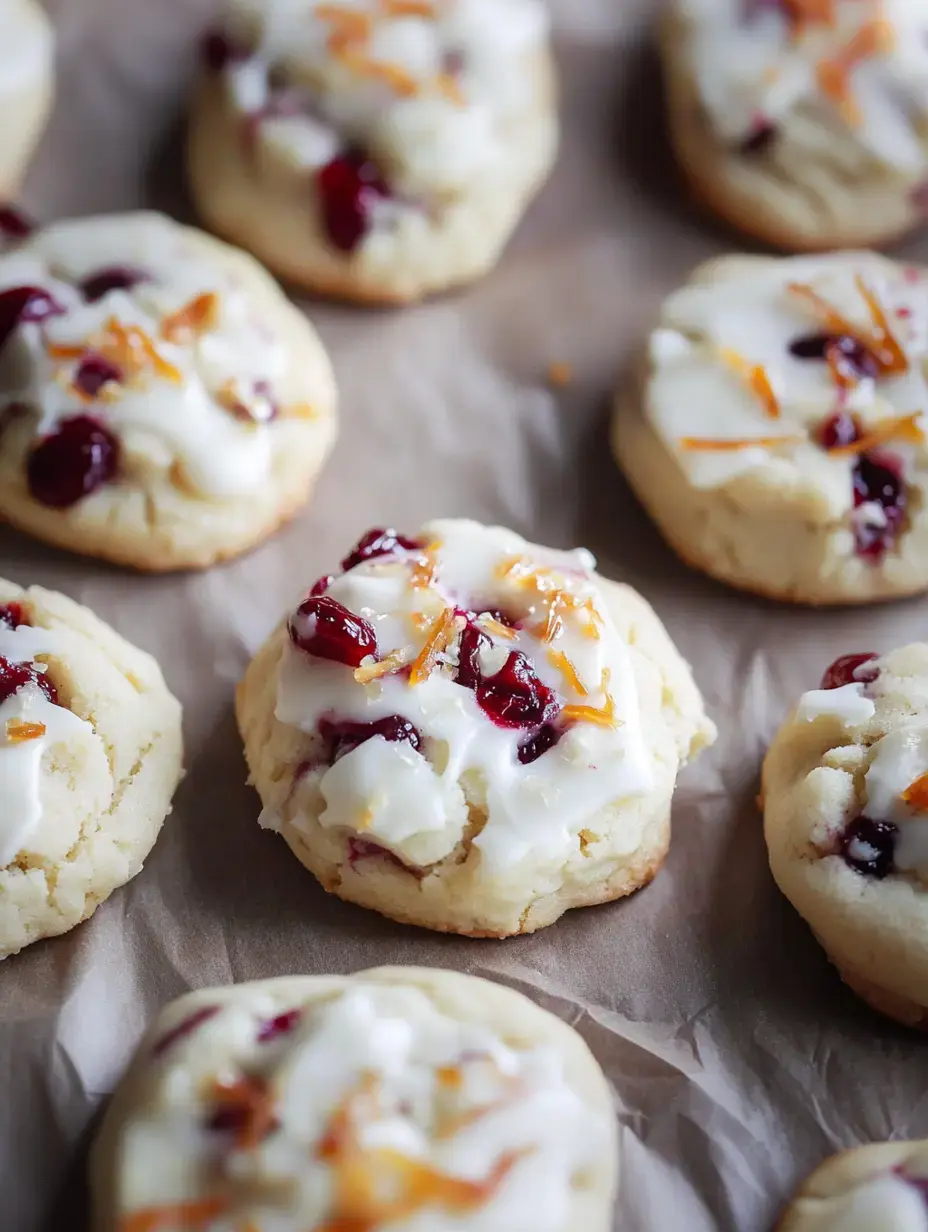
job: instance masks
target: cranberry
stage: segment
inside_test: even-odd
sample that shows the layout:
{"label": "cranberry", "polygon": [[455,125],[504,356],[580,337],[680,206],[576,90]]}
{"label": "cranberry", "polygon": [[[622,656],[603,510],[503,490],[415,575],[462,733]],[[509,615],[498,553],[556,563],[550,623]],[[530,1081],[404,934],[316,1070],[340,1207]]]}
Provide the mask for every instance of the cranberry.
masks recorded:
{"label": "cranberry", "polygon": [[857,339],[849,335],[818,333],[797,338],[790,345],[789,350],[794,357],[803,360],[826,360],[830,352],[836,357],[840,367],[855,376],[875,378],[879,376],[879,365],[877,360],[869,350]]}
{"label": "cranberry", "polygon": [[220,73],[231,64],[248,59],[251,53],[250,49],[237,41],[224,31],[217,29],[205,32],[200,43],[200,57],[205,67],[215,73]]}
{"label": "cranberry", "polygon": [[341,251],[350,253],[359,245],[369,229],[371,206],[376,199],[390,197],[390,190],[377,166],[362,153],[350,151],[333,159],[318,172],[317,181],[325,230],[332,244]]}
{"label": "cranberry", "polygon": [[220,1104],[218,1108],[212,1112],[206,1122],[206,1128],[211,1131],[219,1133],[236,1133],[244,1130],[250,1122],[252,1114],[249,1108],[243,1104]]}
{"label": "cranberry", "polygon": [[341,563],[341,568],[345,573],[367,560],[386,555],[391,555],[400,550],[414,550],[420,546],[416,541],[398,534],[392,529],[376,528],[366,533]]}
{"label": "cranberry", "polygon": [[27,239],[33,230],[33,225],[25,215],[14,207],[8,205],[0,206],[0,235],[11,241]]}
{"label": "cranberry", "polygon": [[291,639],[299,648],[312,655],[340,663],[353,668],[359,667],[364,658],[377,652],[376,634],[370,623],[327,595],[317,595],[306,598],[290,621],[289,630]]}
{"label": "cranberry", "polygon": [[78,415],[61,421],[57,431],[41,440],[29,455],[27,469],[29,490],[36,500],[52,508],[68,508],[114,478],[119,460],[119,443],[110,431],[94,418],[86,415]]}
{"label": "cranberry", "polygon": [[840,840],[840,853],[847,864],[858,873],[882,880],[893,871],[894,851],[898,829],[893,823],[874,820],[861,815],[848,826]]}
{"label": "cranberry", "polygon": [[829,450],[854,443],[859,437],[860,433],[858,424],[852,415],[846,412],[838,412],[824,421],[819,428],[819,439],[823,448]]}
{"label": "cranberry", "polygon": [[15,602],[7,604],[0,605],[0,625],[10,629],[15,629],[23,625],[28,625],[29,622],[21,605]]}
{"label": "cranberry", "polygon": [[842,655],[836,659],[824,672],[820,685],[821,689],[826,690],[838,688],[854,682],[869,683],[878,677],[878,669],[871,668],[861,671],[862,665],[876,660],[878,656],[873,652]]}
{"label": "cranberry", "polygon": [[407,872],[415,872],[394,854],[379,844],[367,840],[351,837],[348,841],[348,863],[353,869],[357,862],[363,859],[378,857],[384,857],[391,863]]}
{"label": "cranberry", "polygon": [[123,379],[123,371],[101,355],[90,354],[82,360],[74,376],[74,385],[82,394],[92,399],[97,397],[103,386],[111,382],[120,383]]}
{"label": "cranberry", "polygon": [[152,1049],[152,1056],[159,1056],[163,1054],[181,1039],[191,1034],[200,1026],[219,1012],[219,1006],[205,1006],[191,1015],[169,1031],[155,1043]]}
{"label": "cranberry", "polygon": [[401,716],[393,715],[377,721],[368,723],[336,722],[324,719],[319,722],[319,731],[326,745],[328,763],[332,764],[340,758],[376,736],[380,736],[387,742],[407,742],[418,752],[421,746],[421,736],[415,725]]}
{"label": "cranberry", "polygon": [[479,683],[476,690],[477,701],[486,714],[498,725],[513,728],[540,727],[553,717],[559,708],[555,695],[538,677],[529,661],[522,652],[512,651],[500,671]]}
{"label": "cranberry", "polygon": [[96,302],[114,290],[130,290],[141,282],[149,280],[149,275],[140,269],[124,266],[114,266],[101,269],[82,280],[78,287],[86,302]]}
{"label": "cranberry", "polygon": [[548,722],[518,747],[517,754],[519,762],[524,765],[532,763],[557,744],[563,732]]}
{"label": "cranberry", "polygon": [[0,293],[0,347],[2,347],[20,323],[39,323],[51,317],[63,314],[65,310],[46,290],[36,286],[24,285],[8,289]]}
{"label": "cranberry", "polygon": [[491,645],[490,639],[476,625],[469,623],[462,632],[459,645],[458,664],[454,678],[456,683],[467,689],[476,690],[482,678],[479,661],[479,652]]}
{"label": "cranberry", "polygon": [[757,117],[750,131],[740,144],[740,152],[745,155],[758,155],[767,151],[776,141],[779,135],[779,128],[772,122],[762,117]]}
{"label": "cranberry", "polygon": [[872,524],[856,518],[854,524],[856,548],[859,555],[878,561],[895,541],[905,514],[906,493],[898,461],[888,455],[873,453],[860,456],[856,461],[852,475],[855,509],[872,502],[881,506],[886,524]]}
{"label": "cranberry", "polygon": [[309,594],[312,597],[324,594],[328,589],[334,580],[334,575],[324,575],[317,580],[310,589]]}
{"label": "cranberry", "polygon": [[260,1043],[268,1042],[293,1030],[299,1021],[302,1013],[300,1009],[293,1009],[281,1013],[264,1022],[259,1029],[256,1040]]}
{"label": "cranberry", "polygon": [[13,662],[0,655],[0,704],[30,684],[37,685],[51,703],[58,704],[58,692],[53,683],[44,672],[38,670],[34,664]]}

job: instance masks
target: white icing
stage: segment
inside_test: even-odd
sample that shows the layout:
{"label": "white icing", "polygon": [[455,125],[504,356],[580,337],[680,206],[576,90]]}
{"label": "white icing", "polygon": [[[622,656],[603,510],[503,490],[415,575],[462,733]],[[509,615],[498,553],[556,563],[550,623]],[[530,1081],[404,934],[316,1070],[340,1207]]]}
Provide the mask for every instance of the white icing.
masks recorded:
{"label": "white icing", "polygon": [[[833,137],[836,125],[854,137],[858,157],[875,158],[914,180],[928,172],[928,14],[919,0],[884,0],[879,6],[859,0],[833,0],[834,22],[808,22],[799,31],[790,23],[785,6],[758,6],[755,18],[746,19],[743,0],[678,0],[678,9],[690,26],[689,49],[700,95],[711,123],[721,138],[735,146],[749,136],[759,122],[773,123],[789,130],[790,138],[832,162],[843,155]],[[817,68],[823,62],[838,59],[861,30],[878,17],[891,33],[888,47],[859,58],[848,74],[846,98],[856,115],[830,100],[820,85]]]}
{"label": "white icing", "polygon": [[[206,1197],[229,1198],[229,1207],[209,1228],[232,1232],[250,1218],[265,1232],[303,1232],[329,1225],[339,1214],[338,1159],[319,1149],[347,1106],[349,1131],[364,1175],[377,1164],[377,1150],[390,1150],[443,1176],[483,1183],[508,1155],[512,1160],[506,1178],[468,1210],[451,1211],[441,1203],[424,1204],[376,1226],[398,1232],[560,1232],[569,1224],[572,1179],[599,1162],[609,1142],[609,1126],[568,1080],[560,1055],[551,1046],[511,1046],[489,1029],[448,1018],[418,989],[358,983],[335,997],[306,1005],[295,1028],[270,1043],[257,1043],[259,1024],[301,1005],[281,989],[243,988],[216,1014],[151,1062],[144,1103],[134,1109],[121,1145],[115,1180],[119,1216]],[[236,1148],[229,1138],[206,1129],[211,1110],[210,1093],[216,1080],[233,1083],[243,1072],[266,1079],[275,1093],[275,1131],[252,1149]],[[376,1099],[357,1098],[364,1086],[376,1090]],[[460,1079],[447,1082],[449,1069]]]}
{"label": "white icing", "polygon": [[870,764],[865,777],[866,797],[865,810],[868,816],[896,824],[900,829],[895,849],[894,862],[899,869],[928,873],[928,814],[916,810],[903,799],[904,791],[920,777],[928,772],[928,727],[913,724],[887,734],[873,746]]}
{"label": "white icing", "polygon": [[890,1174],[877,1177],[841,1196],[827,1201],[815,1225],[831,1232],[928,1232],[928,1209],[919,1191],[899,1177]]}
{"label": "white icing", "polygon": [[[25,846],[42,818],[41,782],[43,757],[58,744],[67,741],[77,732],[89,732],[90,725],[66,708],[51,703],[38,686],[30,683],[0,703],[0,868],[10,863]],[[55,655],[56,637],[53,631],[25,626],[12,630],[0,623],[0,656],[10,662],[34,664],[37,670],[44,670],[34,661],[37,655]],[[45,733],[29,740],[17,742],[7,736],[8,725],[21,722],[44,725]]]}
{"label": "white icing", "polygon": [[[142,215],[63,222],[39,233],[8,257],[0,257],[0,290],[21,284],[45,288],[67,311],[38,324],[22,322],[4,347],[0,369],[0,402],[24,402],[34,409],[36,436],[53,432],[64,418],[86,412],[98,418],[121,439],[129,463],[169,470],[176,459],[182,465],[184,482],[205,495],[221,498],[251,492],[267,480],[272,458],[271,433],[267,426],[236,415],[218,400],[226,388],[253,391],[256,382],[266,382],[271,390],[287,371],[287,350],[257,315],[246,291],[231,275],[190,252],[181,229],[155,215]],[[80,359],[55,359],[48,353],[51,345],[92,345],[110,319],[141,328],[154,342],[158,354],[181,374],[178,381],[148,366],[126,382],[107,384],[104,393],[91,401],[81,398],[72,387]],[[190,341],[169,342],[160,336],[164,319],[206,292],[217,296],[218,325]],[[84,303],[74,283],[101,269],[116,266],[138,267],[152,276],[128,291],[114,290],[95,303]]]}
{"label": "white icing", "polygon": [[[505,169],[504,128],[531,96],[523,59],[543,44],[548,26],[544,5],[537,0],[454,0],[435,4],[432,15],[391,16],[380,0],[342,0],[338,7],[370,18],[370,34],[351,45],[357,56],[403,74],[410,87],[355,69],[329,47],[337,23],[315,15],[324,0],[238,0],[233,9],[262,34],[256,52],[246,65],[233,63],[226,71],[231,99],[240,110],[257,117],[259,140],[279,144],[280,128],[261,114],[275,116],[275,106],[267,81],[271,69],[283,65],[306,98],[293,122],[318,130],[320,121],[329,128],[329,139],[288,137],[291,152],[299,144],[304,169],[325,165],[336,149],[359,143],[384,163],[393,189],[401,195],[429,198],[466,189],[476,175],[488,176]],[[450,83],[446,57],[461,58]],[[255,81],[263,74],[264,90]]]}
{"label": "white icing", "polygon": [[[605,600],[590,573],[590,555],[537,550],[512,532],[465,521],[439,521],[422,528],[422,541],[439,541],[437,587],[426,591],[410,586],[410,552],[391,562],[372,560],[336,578],[326,593],[370,622],[376,631],[380,656],[402,649],[410,661],[425,640],[409,617],[425,610],[430,620],[447,604],[524,612],[534,593],[498,574],[498,566],[519,556],[561,571],[564,587],[580,600],[590,598],[601,618],[600,638],[583,633],[585,617],[569,611],[558,639],[549,646],[524,627],[511,639],[490,634],[495,647],[489,667],[504,662],[510,650],[523,650],[540,678],[564,703],[604,706],[603,673],[605,668],[617,725],[608,728],[585,720],[571,722],[558,744],[526,766],[515,755],[529,733],[497,727],[481,709],[474,694],[439,669],[415,686],[402,675],[390,675],[366,686],[356,683],[350,668],[311,656],[288,644],[280,670],[276,715],[283,722],[315,734],[321,718],[367,723],[397,714],[409,720],[424,737],[423,757],[407,745],[370,739],[327,770],[313,772],[326,803],[321,824],[355,832],[414,864],[432,863],[450,854],[462,837],[467,817],[465,795],[487,809],[488,821],[474,841],[488,875],[498,875],[519,861],[558,866],[577,845],[576,832],[602,809],[647,792],[653,783],[651,761],[641,729],[635,680],[629,649],[608,615]],[[549,658],[551,649],[566,654],[590,694],[578,696]],[[546,610],[535,599],[532,623],[536,626]],[[456,662],[456,640],[447,657]],[[628,835],[632,849],[639,835]]]}
{"label": "white icing", "polygon": [[801,721],[813,721],[818,718],[824,716],[837,718],[848,727],[858,726],[868,721],[875,714],[875,703],[864,694],[865,684],[858,682],[852,682],[837,688],[808,691],[801,696],[797,709],[796,718]]}
{"label": "white icing", "polygon": [[[921,412],[921,429],[928,404],[928,280],[918,273],[889,265],[867,253],[732,264],[718,269],[710,281],[690,283],[665,301],[660,328],[652,335],[650,351],[652,370],[646,399],[648,417],[694,486],[713,489],[749,472],[808,501],[809,511],[822,521],[848,514],[853,504],[851,473],[855,457],[829,454],[816,440],[820,425],[839,409],[853,410],[864,430],[886,419]],[[860,329],[872,330],[872,321],[854,278],[858,273],[885,308],[895,336],[908,358],[909,370],[901,376],[861,379],[844,401],[826,362],[793,357],[788,346],[798,338],[828,332],[806,300],[788,289],[790,283],[806,283]],[[779,415],[772,418],[746,378],[723,356],[726,349],[763,368],[777,397]],[[752,440],[779,437],[797,439],[776,448],[755,445],[733,450],[685,448],[684,439]],[[908,463],[928,463],[927,446],[892,441],[885,447]]]}

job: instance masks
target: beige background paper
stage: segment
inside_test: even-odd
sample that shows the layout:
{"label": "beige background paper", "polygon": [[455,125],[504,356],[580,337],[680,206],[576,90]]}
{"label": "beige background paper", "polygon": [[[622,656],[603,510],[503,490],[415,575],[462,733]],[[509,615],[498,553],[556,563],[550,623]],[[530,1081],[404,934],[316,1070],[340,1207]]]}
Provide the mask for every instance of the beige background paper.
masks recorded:
{"label": "beige background paper", "polygon": [[[628,1232],[765,1232],[799,1177],[834,1149],[889,1136],[928,1135],[928,1055],[924,1042],[875,1018],[850,997],[769,877],[755,799],[762,750],[790,701],[838,652],[887,648],[928,632],[928,600],[853,613],[795,611],[738,596],[683,569],[660,542],[608,458],[604,426],[612,386],[663,296],[699,261],[733,242],[690,212],[674,186],[661,137],[657,72],[646,43],[657,0],[560,0],[555,4],[566,130],[558,168],[494,275],[470,292],[407,311],[371,312],[306,303],[334,355],[344,403],[341,439],[311,507],[283,534],[246,559],[204,575],[147,579],[55,553],[10,532],[0,532],[0,573],[63,589],[157,656],[185,708],[189,774],[145,871],[77,931],[6,961],[0,970],[0,1229],[83,1229],[81,1182],[87,1133],[150,1014],[189,987],[293,972],[348,971],[396,960],[443,965],[497,978],[533,997],[580,1029],[615,1085],[624,1178],[616,1228]],[[323,574],[364,529],[381,523],[413,531],[429,516],[463,514],[505,523],[543,543],[590,546],[607,575],[628,580],[652,600],[691,662],[722,734],[715,750],[685,775],[675,802],[673,852],[654,885],[626,903],[575,913],[537,936],[500,943],[450,939],[394,925],[325,896],[276,836],[259,831],[231,713],[232,689],[248,658],[303,582]],[[41,218],[149,204],[189,217],[179,156],[180,123],[193,61],[192,37],[214,10],[214,0],[47,0],[59,30],[59,100],[23,200]],[[572,362],[577,377],[566,391],[549,392],[544,377],[551,361]]]}

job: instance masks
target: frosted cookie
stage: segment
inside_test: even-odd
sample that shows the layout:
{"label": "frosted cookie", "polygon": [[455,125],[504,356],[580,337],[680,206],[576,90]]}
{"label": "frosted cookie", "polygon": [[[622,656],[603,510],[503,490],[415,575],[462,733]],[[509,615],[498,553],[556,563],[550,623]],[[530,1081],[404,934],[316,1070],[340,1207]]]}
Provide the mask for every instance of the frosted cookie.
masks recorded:
{"label": "frosted cookie", "polygon": [[928,1141],[872,1144],[837,1154],[828,1159],[806,1180],[777,1227],[777,1232],[928,1232]]}
{"label": "frosted cookie", "polygon": [[471,935],[503,936],[548,926],[567,909],[616,899],[651,881],[668,850],[671,797],[680,764],[715,737],[692,678],[653,612],[635,591],[597,577],[590,554],[538,548],[508,530],[449,520],[430,523],[414,538],[373,530],[343,559],[338,574],[321,579],[258,653],[237,693],[237,713],[251,775],[264,804],[261,825],[278,832],[328,891],[404,922]]}
{"label": "frosted cookie", "polygon": [[928,203],[928,9],[918,0],[673,0],[662,31],[671,135],[680,165],[698,197],[730,223],[764,241],[789,250],[810,250],[882,244],[897,238],[925,220]]}
{"label": "frosted cookie", "polygon": [[[45,125],[52,104],[54,68],[54,40],[52,27],[42,7],[34,0],[4,0],[0,10],[0,108],[4,117],[0,132],[0,203],[17,194],[28,163]],[[0,240],[4,230],[0,221]]]}
{"label": "frosted cookie", "polygon": [[313,328],[251,257],[155,213],[139,213],[61,222],[31,235],[0,258],[0,515],[21,529],[61,547],[149,570],[203,567],[246,550],[269,535],[304,503],[335,435],[335,388],[329,362]]}
{"label": "frosted cookie", "polygon": [[203,74],[194,103],[189,146],[189,174],[198,209],[211,227],[252,251],[279,275],[317,292],[372,302],[404,302],[472,280],[490,269],[552,164],[558,143],[555,89],[545,5],[538,0],[228,0],[226,26],[205,39]]}
{"label": "frosted cookie", "polygon": [[928,1028],[928,645],[919,642],[881,657],[868,653],[841,656],[826,672],[819,689],[806,693],[773,742],[764,765],[765,829],[771,868],[778,885],[809,924],[847,984],[876,1009],[909,1025]]}
{"label": "frosted cookie", "polygon": [[928,589],[928,468],[924,413],[928,407],[928,274],[867,252],[785,259],[736,256],[717,259],[697,269],[687,285],[664,302],[659,327],[652,333],[636,391],[621,391],[613,431],[614,449],[629,481],[671,545],[686,562],[731,585],[779,599],[811,604],[860,603],[891,598]]}
{"label": "frosted cookie", "polygon": [[518,993],[481,979],[443,971],[406,967],[370,970],[351,976],[288,977],[196,992],[168,1005],[143,1042],[109,1110],[93,1155],[95,1232],[135,1229],[247,1229],[251,1232],[445,1232],[608,1232],[612,1225],[617,1145],[610,1091],[596,1062],[577,1032]]}
{"label": "frosted cookie", "polygon": [[0,958],[17,952],[33,941],[66,932],[87,917],[116,889],[136,875],[158,836],[180,776],[182,758],[180,708],[167,689],[155,660],[126,642],[88,610],[61,595],[34,587],[26,591],[0,578]]}

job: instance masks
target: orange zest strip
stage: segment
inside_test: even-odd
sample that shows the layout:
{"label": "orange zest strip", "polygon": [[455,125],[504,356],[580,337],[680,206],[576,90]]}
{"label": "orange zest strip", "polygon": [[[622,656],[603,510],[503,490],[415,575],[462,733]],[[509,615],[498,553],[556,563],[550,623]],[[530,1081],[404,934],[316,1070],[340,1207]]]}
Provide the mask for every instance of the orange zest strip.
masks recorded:
{"label": "orange zest strip", "polygon": [[436,1080],[440,1086],[450,1089],[459,1089],[463,1084],[463,1074],[460,1066],[455,1065],[439,1067],[436,1071]]}
{"label": "orange zest strip", "polygon": [[578,694],[584,697],[588,696],[588,690],[581,680],[574,664],[563,651],[552,649],[548,651],[548,659],[552,666],[559,670],[567,683]]}
{"label": "orange zest strip", "polygon": [[482,615],[478,622],[487,632],[492,634],[505,640],[515,640],[517,635],[515,630],[509,626],[505,625],[491,617],[486,615]]}
{"label": "orange zest strip", "polygon": [[219,297],[210,291],[197,296],[179,309],[162,320],[161,334],[164,339],[171,342],[184,342],[216,328],[219,317]]}
{"label": "orange zest strip", "polygon": [[834,447],[828,451],[830,456],[843,456],[858,455],[866,452],[890,439],[894,439],[916,445],[925,444],[925,436],[918,423],[922,414],[918,412],[912,414],[888,419],[879,423],[855,441]]}
{"label": "orange zest strip", "polygon": [[428,19],[432,19],[437,16],[433,0],[381,0],[381,7],[384,14],[390,17],[420,17]]}
{"label": "orange zest strip", "polygon": [[566,720],[577,722],[587,722],[610,728],[615,728],[621,725],[621,721],[616,717],[614,699],[608,690],[610,679],[610,673],[608,668],[603,668],[601,688],[606,697],[602,707],[595,707],[588,705],[566,705],[561,712]]}
{"label": "orange zest strip", "polygon": [[335,29],[332,34],[340,40],[363,41],[369,37],[372,27],[371,17],[367,14],[359,11],[343,8],[340,4],[319,4],[314,11],[314,16],[320,20],[330,23]]}
{"label": "orange zest strip", "polygon": [[798,435],[785,436],[725,439],[717,438],[702,438],[684,437],[679,439],[678,443],[681,448],[692,451],[709,451],[730,452],[754,447],[770,449],[786,445],[795,445],[806,439]]}
{"label": "orange zest strip", "polygon": [[842,112],[848,123],[856,127],[861,123],[861,111],[851,92],[850,79],[853,69],[862,61],[872,56],[885,53],[894,45],[895,37],[892,26],[884,19],[874,19],[864,24],[837,55],[820,61],[816,71],[819,88]]}
{"label": "orange zest strip", "polygon": [[719,357],[740,376],[745,380],[754,395],[760,400],[768,417],[777,419],[780,414],[779,403],[769,379],[766,369],[761,365],[753,364],[732,348],[723,347],[718,350]]}
{"label": "orange zest strip", "polygon": [[921,812],[928,811],[928,773],[924,773],[913,781],[902,793],[902,799],[917,811]]}
{"label": "orange zest strip", "polygon": [[884,310],[871,289],[867,287],[863,279],[859,275],[854,279],[859,292],[866,302],[874,324],[874,331],[869,346],[887,374],[902,374],[908,370],[908,361],[906,355],[893,334]]}
{"label": "orange zest strip", "polygon": [[215,1197],[149,1207],[123,1218],[119,1225],[119,1232],[158,1232],[162,1229],[182,1229],[186,1232],[198,1232],[211,1220],[227,1212],[227,1203],[223,1198]]}
{"label": "orange zest strip", "polygon": [[410,578],[410,583],[414,589],[427,589],[434,584],[438,566],[437,554],[441,546],[440,542],[436,541],[428,545],[420,556],[413,561]]}
{"label": "orange zest strip", "polygon": [[365,685],[383,677],[401,670],[406,664],[406,655],[404,651],[398,650],[390,653],[383,660],[369,664],[363,664],[353,671],[354,677],[357,682]]}
{"label": "orange zest strip", "polygon": [[439,656],[449,645],[455,635],[455,609],[448,605],[432,624],[424,645],[412,664],[409,679],[410,685],[418,685],[427,679],[436,665]]}
{"label": "orange zest strip", "polygon": [[60,360],[69,360],[78,359],[84,356],[89,348],[85,345],[81,344],[69,344],[49,343],[46,348],[47,353],[50,358]]}
{"label": "orange zest strip", "polygon": [[24,743],[44,736],[46,732],[46,726],[42,723],[31,722],[15,719],[6,720],[5,731],[7,741],[14,744]]}
{"label": "orange zest strip", "polygon": [[834,0],[787,0],[786,6],[790,20],[793,24],[795,34],[801,34],[806,26],[817,24],[824,24],[830,26],[834,26],[836,22],[836,16]]}
{"label": "orange zest strip", "polygon": [[295,403],[289,404],[282,409],[282,417],[287,418],[303,419],[312,421],[319,417],[319,412],[311,403]]}

